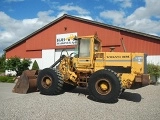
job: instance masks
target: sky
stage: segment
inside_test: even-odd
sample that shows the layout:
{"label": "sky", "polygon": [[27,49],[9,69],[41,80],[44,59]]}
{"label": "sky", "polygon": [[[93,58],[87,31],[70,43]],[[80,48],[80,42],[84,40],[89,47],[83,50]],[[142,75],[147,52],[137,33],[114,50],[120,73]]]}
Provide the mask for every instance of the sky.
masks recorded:
{"label": "sky", "polygon": [[160,36],[160,0],[73,0],[18,0],[0,0],[0,57],[4,53],[3,50],[7,47],[20,40],[35,31],[54,20],[58,18],[64,14],[67,14],[87,19],[111,25],[129,29],[153,35]]}

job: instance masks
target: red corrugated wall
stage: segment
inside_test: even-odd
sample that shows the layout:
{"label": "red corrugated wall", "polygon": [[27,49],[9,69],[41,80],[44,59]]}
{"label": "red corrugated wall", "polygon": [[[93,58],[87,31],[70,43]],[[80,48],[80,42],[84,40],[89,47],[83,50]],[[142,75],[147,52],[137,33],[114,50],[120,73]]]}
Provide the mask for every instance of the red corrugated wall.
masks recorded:
{"label": "red corrugated wall", "polygon": [[[127,52],[143,52],[148,54],[149,55],[160,55],[160,41],[150,38],[147,37],[134,34],[128,32],[120,31],[116,29],[109,28],[81,21],[68,18],[64,18],[66,19],[62,19],[58,22],[42,31],[35,35],[29,38],[25,41],[19,44],[6,52],[6,57],[8,58],[15,55],[24,58],[41,58],[42,56],[42,49],[53,49],[64,48],[63,46],[61,47],[56,46],[56,34],[63,34],[68,33],[77,32],[79,36],[90,35],[97,33],[99,37],[102,41],[103,51],[110,51],[109,47],[111,46],[115,46],[116,47],[115,51],[123,51],[123,47],[122,47],[120,39],[123,38],[123,39]],[[67,46],[67,48],[71,48],[74,46]]]}

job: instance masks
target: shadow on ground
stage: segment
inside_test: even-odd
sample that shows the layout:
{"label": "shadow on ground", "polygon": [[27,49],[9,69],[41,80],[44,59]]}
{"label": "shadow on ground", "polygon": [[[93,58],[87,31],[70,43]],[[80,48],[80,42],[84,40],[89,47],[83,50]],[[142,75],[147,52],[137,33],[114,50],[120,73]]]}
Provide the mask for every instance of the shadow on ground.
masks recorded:
{"label": "shadow on ground", "polygon": [[77,87],[78,88],[76,88],[70,92],[72,93],[76,93],[85,95],[89,95],[89,93],[88,89],[82,88]]}
{"label": "shadow on ground", "polygon": [[140,94],[137,93],[125,92],[121,94],[119,98],[119,99],[123,99],[129,101],[136,102],[140,102],[142,98]]}
{"label": "shadow on ground", "polygon": [[[104,102],[96,100],[91,94],[90,96],[88,89],[85,89],[77,88],[72,91],[70,92],[73,93],[78,93],[78,95],[82,94],[86,96],[87,96],[87,98],[93,101],[102,103],[106,103],[113,104],[118,102],[118,99],[115,100],[111,102]],[[136,102],[140,102],[142,98],[140,94],[137,93],[125,92],[121,94],[119,98],[119,99],[123,99],[129,101]]]}

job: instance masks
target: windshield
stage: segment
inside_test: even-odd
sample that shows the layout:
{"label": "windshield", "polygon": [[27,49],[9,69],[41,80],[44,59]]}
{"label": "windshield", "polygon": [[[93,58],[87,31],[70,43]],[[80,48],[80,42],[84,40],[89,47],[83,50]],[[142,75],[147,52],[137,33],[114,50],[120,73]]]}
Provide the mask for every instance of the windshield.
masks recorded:
{"label": "windshield", "polygon": [[76,49],[75,47],[75,52],[78,53],[78,48],[79,50],[79,57],[90,57],[90,39],[79,39],[78,42]]}

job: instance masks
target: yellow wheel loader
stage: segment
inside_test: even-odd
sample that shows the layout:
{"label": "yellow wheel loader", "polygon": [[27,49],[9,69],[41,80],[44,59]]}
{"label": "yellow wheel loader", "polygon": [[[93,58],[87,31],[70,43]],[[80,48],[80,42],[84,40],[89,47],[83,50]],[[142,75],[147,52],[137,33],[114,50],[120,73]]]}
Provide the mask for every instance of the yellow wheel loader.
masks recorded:
{"label": "yellow wheel loader", "polygon": [[69,55],[67,51],[63,50],[59,59],[52,65],[48,68],[41,70],[37,75],[37,87],[41,94],[50,95],[56,95],[60,93],[65,90],[72,90],[77,87],[83,87],[88,89],[90,94],[96,99],[100,101],[108,102],[117,99],[122,92],[127,89],[137,86],[137,84],[144,86],[148,85],[150,82],[150,77],[147,73],[147,63],[146,59],[147,55],[143,53],[118,52],[114,52],[112,47],[110,52],[102,52],[101,47],[101,41],[96,34],[91,36],[74,37],[74,39],[77,43],[77,45],[74,52]]}
{"label": "yellow wheel loader", "polygon": [[146,56],[144,53],[117,52],[111,51],[113,52],[101,52],[101,41],[96,35],[88,36],[76,37],[77,45],[74,53],[68,55],[68,53],[64,55],[65,50],[63,50],[61,55],[59,59],[51,67],[41,70],[38,75],[37,82],[37,86],[41,94],[50,95],[56,94],[60,94],[64,90],[73,90],[76,86],[89,88],[88,89],[91,95],[98,100],[108,102],[106,101],[111,101],[118,98],[119,96],[125,89],[133,87],[137,82],[143,86],[148,85],[150,81],[149,76],[146,71],[147,71]]}

